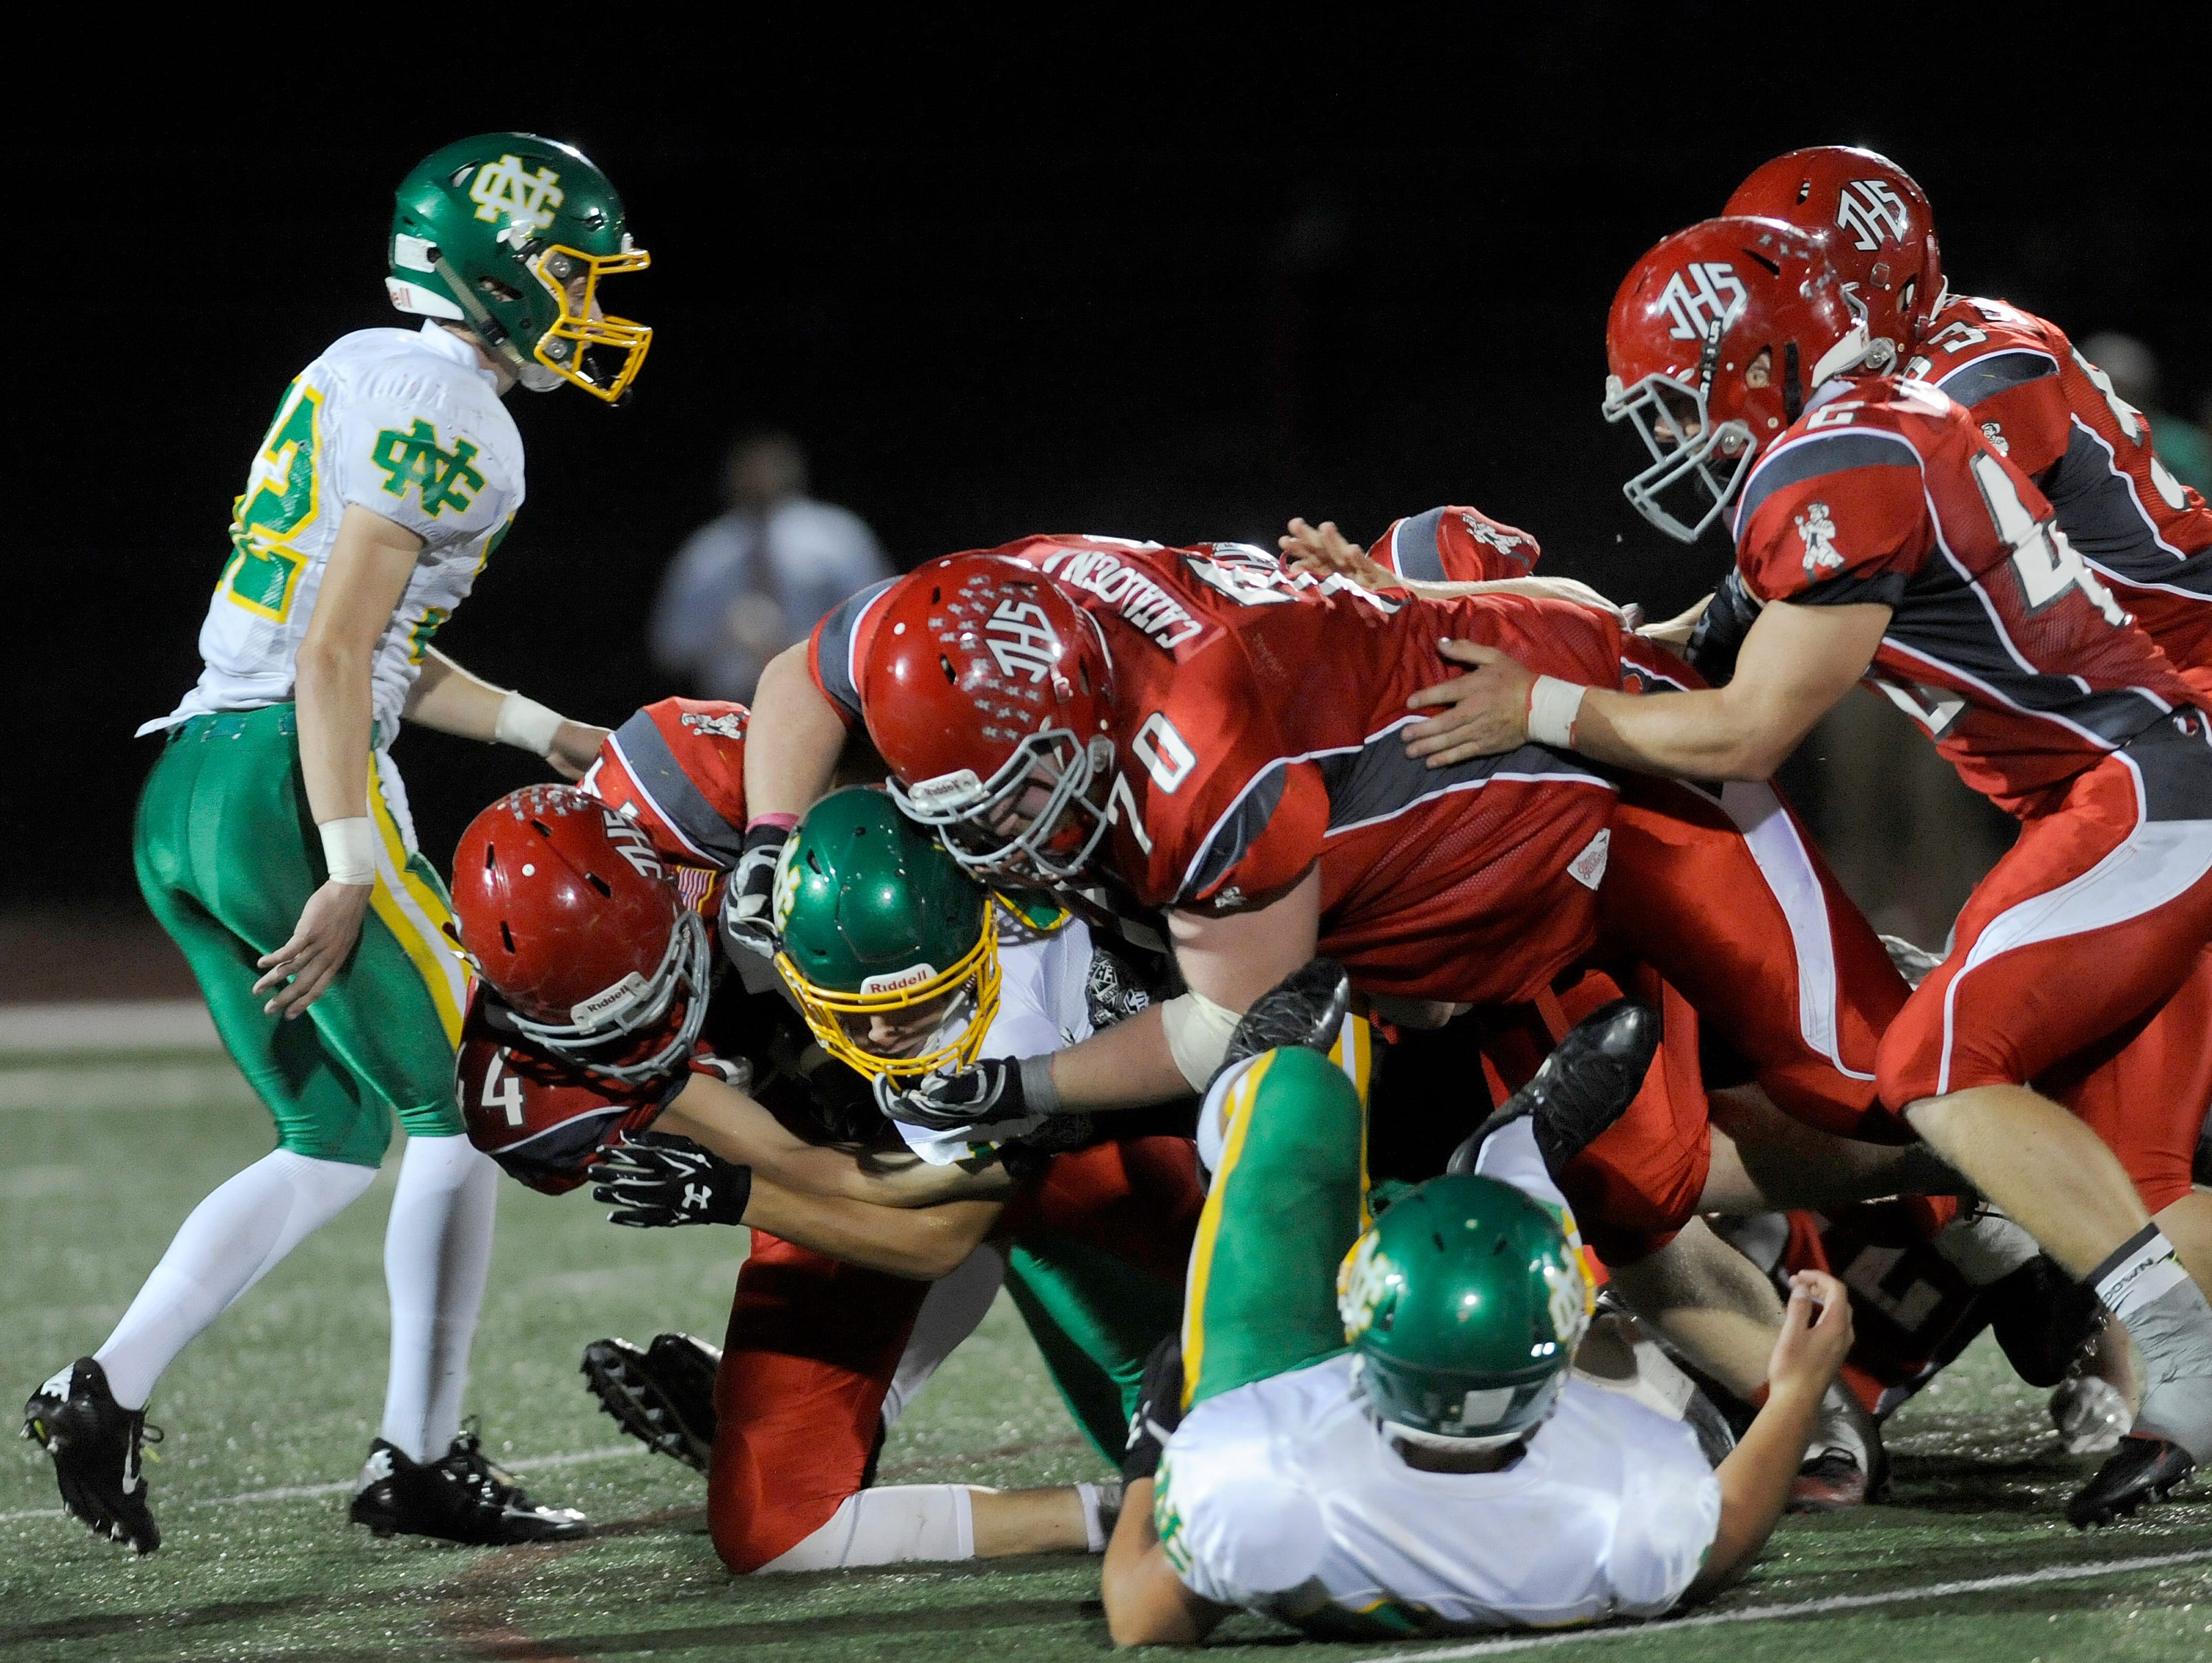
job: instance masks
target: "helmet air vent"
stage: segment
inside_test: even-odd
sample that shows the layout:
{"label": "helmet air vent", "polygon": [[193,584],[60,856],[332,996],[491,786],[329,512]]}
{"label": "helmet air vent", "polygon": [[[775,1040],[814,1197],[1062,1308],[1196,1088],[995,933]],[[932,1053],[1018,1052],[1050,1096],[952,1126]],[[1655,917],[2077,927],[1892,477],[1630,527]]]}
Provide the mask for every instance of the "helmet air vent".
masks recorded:
{"label": "helmet air vent", "polygon": [[516,950],[511,930],[507,921],[502,920],[499,925],[504,947],[511,956]]}

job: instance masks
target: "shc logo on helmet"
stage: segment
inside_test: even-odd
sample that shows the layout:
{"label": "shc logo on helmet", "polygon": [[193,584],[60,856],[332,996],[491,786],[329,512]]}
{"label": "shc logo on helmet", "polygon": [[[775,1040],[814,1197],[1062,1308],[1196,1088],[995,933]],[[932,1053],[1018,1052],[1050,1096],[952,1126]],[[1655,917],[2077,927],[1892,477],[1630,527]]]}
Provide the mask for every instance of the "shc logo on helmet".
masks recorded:
{"label": "shc logo on helmet", "polygon": [[1032,685],[1041,683],[1060,657],[1060,643],[1043,608],[1034,601],[1003,598],[984,624],[984,640],[1003,677],[1024,676]]}
{"label": "shc logo on helmet", "polygon": [[1719,262],[1697,262],[1671,275],[1659,299],[1674,320],[1669,338],[1686,340],[1703,339],[1714,325],[1724,328],[1729,319],[1747,301],[1747,290],[1729,264]]}
{"label": "shc logo on helmet", "polygon": [[539,232],[550,226],[565,195],[557,185],[559,176],[549,168],[540,167],[533,173],[526,172],[520,158],[510,153],[481,167],[470,187],[469,197],[478,204],[476,218],[495,223],[503,215],[512,222],[526,222]]}
{"label": "shc logo on helmet", "polygon": [[1862,252],[1877,251],[1886,238],[1902,245],[1908,228],[1908,209],[1900,194],[1878,179],[1857,179],[1847,184],[1838,193],[1836,224],[1851,235],[1854,247]]}

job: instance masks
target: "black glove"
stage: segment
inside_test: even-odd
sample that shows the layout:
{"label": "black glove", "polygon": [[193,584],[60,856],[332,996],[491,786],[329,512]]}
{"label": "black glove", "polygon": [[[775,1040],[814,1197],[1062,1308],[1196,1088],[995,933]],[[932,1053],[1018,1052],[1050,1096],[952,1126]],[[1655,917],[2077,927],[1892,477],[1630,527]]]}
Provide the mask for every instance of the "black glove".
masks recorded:
{"label": "black glove", "polygon": [[1684,657],[1711,685],[1719,686],[1732,679],[1740,647],[1762,609],[1744,586],[1739,568],[1732,567],[1718,586],[1684,648]]}
{"label": "black glove", "polygon": [[720,934],[726,950],[733,957],[740,950],[772,962],[781,950],[781,940],[773,907],[775,873],[779,857],[790,832],[770,822],[755,825],[745,833],[742,853],[726,886],[720,913]]}
{"label": "black glove", "polygon": [[609,1216],[611,1223],[638,1228],[656,1228],[707,1223],[742,1224],[752,1183],[750,1168],[726,1161],[683,1138],[649,1132],[625,1134],[593,1168],[593,1199],[618,1209]]}
{"label": "black glove", "polygon": [[[937,1132],[975,1131],[981,1142],[1026,1130],[1040,1116],[1050,1114],[1056,1103],[1032,1100],[1050,1090],[1049,1057],[1027,1059],[985,1058],[963,1069],[935,1071],[902,1089],[889,1076],[878,1075],[874,1081],[875,1099],[886,1118]],[[1042,1081],[1030,1077],[1041,1070]]]}
{"label": "black glove", "polygon": [[1183,1373],[1179,1334],[1171,1332],[1160,1341],[1147,1358],[1141,1379],[1139,1399],[1130,1421],[1121,1470],[1125,1484],[1154,1477],[1168,1439],[1181,1423]]}

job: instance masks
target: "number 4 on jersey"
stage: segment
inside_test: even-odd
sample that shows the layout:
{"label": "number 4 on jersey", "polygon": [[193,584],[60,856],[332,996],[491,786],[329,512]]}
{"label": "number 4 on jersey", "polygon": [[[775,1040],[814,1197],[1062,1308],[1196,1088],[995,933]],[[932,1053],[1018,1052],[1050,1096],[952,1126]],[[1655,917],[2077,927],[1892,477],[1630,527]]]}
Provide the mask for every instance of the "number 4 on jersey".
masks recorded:
{"label": "number 4 on jersey", "polygon": [[495,1049],[486,1070],[480,1093],[480,1101],[485,1108],[503,1111],[508,1126],[519,1127],[524,1124],[524,1094],[520,1078],[504,1068],[506,1052],[502,1049]]}
{"label": "number 4 on jersey", "polygon": [[2070,588],[2078,588],[2111,624],[2124,628],[2131,619],[2094,575],[2057,526],[2037,519],[2021,498],[2008,469],[1993,455],[1984,451],[1976,453],[1970,463],[2001,538],[2014,550],[2011,564],[2019,579],[2029,613],[2040,612]]}

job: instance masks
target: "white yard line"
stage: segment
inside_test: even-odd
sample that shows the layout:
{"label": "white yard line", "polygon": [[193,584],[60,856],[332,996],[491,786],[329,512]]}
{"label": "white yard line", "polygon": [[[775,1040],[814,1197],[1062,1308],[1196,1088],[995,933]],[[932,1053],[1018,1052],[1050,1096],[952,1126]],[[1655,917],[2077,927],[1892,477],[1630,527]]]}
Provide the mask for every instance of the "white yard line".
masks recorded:
{"label": "white yard line", "polygon": [[[264,1503],[350,1493],[355,1484],[351,1478],[323,1484],[276,1487],[226,1496],[187,1500],[174,1505],[190,1508]],[[643,1456],[648,1454],[641,1446],[625,1444],[495,1463],[507,1472],[526,1472],[595,1462],[629,1455]],[[37,1518],[66,1516],[64,1508],[56,1507],[0,1513],[0,1524]]]}
{"label": "white yard line", "polygon": [[1680,1630],[1829,1613],[2176,1567],[2212,1561],[2212,1548],[2176,1553],[2064,1566],[1856,1595],[1842,1595],[1794,1603],[1753,1606],[1680,1618],[1609,1627],[1513,1636],[1426,1650],[1380,1654],[1358,1663],[1427,1663],[1650,1636]]}

